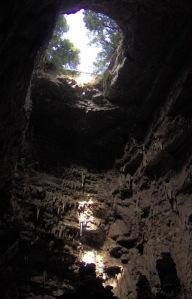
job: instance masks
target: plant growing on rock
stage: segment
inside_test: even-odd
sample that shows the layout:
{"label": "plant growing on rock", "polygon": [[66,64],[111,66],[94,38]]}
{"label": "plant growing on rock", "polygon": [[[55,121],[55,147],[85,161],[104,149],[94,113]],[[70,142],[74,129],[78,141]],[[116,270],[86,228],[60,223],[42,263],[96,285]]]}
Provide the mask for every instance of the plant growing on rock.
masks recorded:
{"label": "plant growing on rock", "polygon": [[84,19],[85,25],[90,32],[92,39],[90,43],[90,44],[94,44],[101,48],[101,51],[98,53],[96,61],[94,64],[95,68],[95,73],[98,74],[98,73],[102,73],[106,70],[109,65],[111,59],[120,42],[121,38],[121,32],[119,27],[114,20],[113,20],[107,16],[101,13],[97,13],[95,12],[90,10],[86,10],[84,13]]}
{"label": "plant growing on rock", "polygon": [[56,25],[52,38],[50,42],[47,50],[45,54],[45,58],[46,62],[51,63],[60,69],[67,68],[76,68],[80,61],[79,56],[80,50],[76,48],[72,42],[68,39],[63,38],[64,35],[69,29],[66,19],[63,15],[60,15],[56,24]]}

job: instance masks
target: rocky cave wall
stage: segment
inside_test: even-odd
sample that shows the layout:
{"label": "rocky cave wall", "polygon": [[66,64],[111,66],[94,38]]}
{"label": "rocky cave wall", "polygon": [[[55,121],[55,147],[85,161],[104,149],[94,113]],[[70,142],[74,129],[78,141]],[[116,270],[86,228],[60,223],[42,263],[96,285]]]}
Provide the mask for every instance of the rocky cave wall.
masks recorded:
{"label": "rocky cave wall", "polygon": [[[13,166],[11,157],[16,156],[18,146],[21,142],[21,132],[25,122],[24,118],[23,107],[32,70],[37,53],[50,37],[54,25],[55,17],[58,12],[74,12],[81,8],[89,8],[106,13],[115,19],[123,29],[125,37],[123,56],[124,66],[121,72],[118,72],[118,78],[115,87],[115,91],[111,90],[110,100],[128,105],[127,116],[132,124],[132,118],[135,114],[140,121],[142,116],[144,124],[150,118],[159,101],[164,101],[167,90],[189,54],[191,21],[190,1],[181,2],[161,1],[157,4],[153,1],[141,1],[137,2],[121,1],[114,1],[110,4],[106,1],[81,1],[75,2],[50,1],[39,4],[35,1],[21,2],[15,5],[11,1],[6,4],[1,3],[1,26],[2,30],[1,39],[1,58],[2,64],[1,73],[2,79],[1,98],[4,104],[1,110],[2,131],[9,130],[2,134],[2,151],[1,158],[2,182],[6,180],[6,173],[10,174],[10,170]],[[9,139],[10,147],[5,139],[7,134],[13,136]],[[6,118],[8,113],[13,113],[10,122]],[[143,108],[139,114],[138,107],[143,103]],[[146,112],[145,107],[152,107]],[[113,71],[117,73],[116,66]]]}
{"label": "rocky cave wall", "polygon": [[20,3],[16,3],[9,1],[5,4],[3,1],[0,6],[1,14],[1,46],[0,53],[1,69],[0,73],[1,81],[1,103],[0,116],[1,130],[0,139],[1,149],[0,160],[1,167],[0,182],[1,190],[3,190],[5,185],[9,185],[12,174],[23,138],[27,122],[27,110],[30,110],[29,104],[24,105],[33,69],[35,64],[35,60],[40,52],[42,47],[48,42],[52,32],[58,9],[58,1],[46,1],[39,3],[36,1],[20,1]]}
{"label": "rocky cave wall", "polygon": [[[192,291],[191,286],[192,267],[191,262],[191,169],[191,133],[192,129],[191,82],[192,78],[191,59],[192,48],[191,1],[134,1],[79,1],[40,1],[25,1],[1,3],[1,37],[0,56],[1,100],[0,119],[1,127],[0,142],[1,146],[0,163],[1,213],[9,202],[8,188],[10,188],[11,174],[14,170],[18,152],[20,151],[27,122],[25,107],[26,96],[38,52],[47,42],[51,35],[58,12],[69,12],[76,11],[80,8],[89,8],[109,14],[119,23],[124,33],[124,44],[119,57],[111,67],[112,84],[109,94],[109,101],[119,108],[115,123],[120,129],[125,147],[123,157],[112,157],[119,172],[120,184],[113,189],[111,195],[116,201],[116,214],[121,221],[114,224],[118,233],[118,240],[112,226],[110,235],[119,245],[129,249],[129,266],[126,273],[121,292],[121,298],[191,298]],[[128,231],[125,236],[120,234],[122,222],[126,224]],[[119,135],[118,131],[115,136],[108,140],[107,146]],[[106,130],[111,128],[109,123]]]}

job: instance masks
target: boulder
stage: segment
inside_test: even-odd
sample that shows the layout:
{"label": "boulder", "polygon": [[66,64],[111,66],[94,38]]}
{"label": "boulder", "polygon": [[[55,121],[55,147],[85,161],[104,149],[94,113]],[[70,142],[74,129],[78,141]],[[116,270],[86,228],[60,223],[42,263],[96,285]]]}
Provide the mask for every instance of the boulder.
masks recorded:
{"label": "boulder", "polygon": [[116,277],[116,274],[117,276],[120,272],[121,274],[121,268],[118,266],[109,266],[111,267],[106,267],[104,270],[105,273],[110,277]]}
{"label": "boulder", "polygon": [[119,219],[115,221],[110,227],[109,233],[109,237],[115,240],[120,236],[125,235],[127,235],[129,233],[129,229],[125,222],[123,220],[119,220]]}
{"label": "boulder", "polygon": [[122,246],[128,249],[134,248],[136,246],[138,239],[136,238],[120,237],[117,239],[117,243]]}
{"label": "boulder", "polygon": [[129,256],[127,254],[123,254],[121,257],[121,261],[123,264],[127,264],[129,260]]}
{"label": "boulder", "polygon": [[81,237],[81,241],[82,243],[92,247],[93,248],[99,248],[103,246],[105,239],[105,232],[99,229],[95,230],[88,230],[83,232],[83,236]]}
{"label": "boulder", "polygon": [[92,96],[92,101],[96,104],[103,104],[104,100],[104,95],[101,93],[96,93],[96,94]]}
{"label": "boulder", "polygon": [[116,245],[112,247],[109,252],[110,252],[110,255],[115,258],[119,258],[122,256],[122,252],[121,248],[122,250],[121,246]]}

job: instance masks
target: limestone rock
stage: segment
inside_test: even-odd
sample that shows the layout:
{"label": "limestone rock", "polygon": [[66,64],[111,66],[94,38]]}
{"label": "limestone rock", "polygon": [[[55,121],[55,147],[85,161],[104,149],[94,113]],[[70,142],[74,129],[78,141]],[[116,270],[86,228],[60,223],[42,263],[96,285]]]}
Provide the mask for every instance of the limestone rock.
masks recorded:
{"label": "limestone rock", "polygon": [[111,251],[109,251],[111,256],[118,259],[119,258],[122,256],[122,250],[121,246],[120,246],[116,245],[118,246],[114,246],[109,250]]}
{"label": "limestone rock", "polygon": [[123,254],[121,257],[121,261],[123,264],[127,264],[130,258],[129,258],[128,254]]}
{"label": "limestone rock", "polygon": [[138,239],[136,238],[120,237],[117,239],[117,243],[122,246],[128,249],[134,248],[136,246]]}
{"label": "limestone rock", "polygon": [[110,277],[117,277],[115,276],[119,274],[120,272],[121,274],[121,268],[118,266],[111,266],[106,268],[105,267],[104,272]]}
{"label": "limestone rock", "polygon": [[92,247],[94,248],[98,248],[102,247],[105,239],[105,232],[99,229],[95,230],[88,230],[83,232],[83,235],[81,239],[82,243]]}
{"label": "limestone rock", "polygon": [[117,239],[119,236],[126,235],[129,233],[129,229],[125,222],[121,220],[119,220],[119,219],[115,221],[110,227],[109,234],[108,232],[109,237],[113,239]]}
{"label": "limestone rock", "polygon": [[97,104],[103,104],[104,102],[104,95],[101,93],[96,93],[98,94],[94,94],[92,97],[92,101]]}

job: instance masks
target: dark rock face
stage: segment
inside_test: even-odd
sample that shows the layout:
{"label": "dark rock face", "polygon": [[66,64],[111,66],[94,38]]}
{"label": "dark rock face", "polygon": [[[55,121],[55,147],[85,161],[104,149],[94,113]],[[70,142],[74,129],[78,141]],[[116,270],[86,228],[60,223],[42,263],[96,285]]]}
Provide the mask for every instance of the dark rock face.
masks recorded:
{"label": "dark rock face", "polygon": [[[40,298],[45,295],[54,298],[79,298],[83,296],[87,298],[113,298],[110,287],[104,288],[101,280],[96,276],[95,265],[87,266],[76,263],[78,252],[79,230],[77,202],[81,196],[96,196],[97,205],[95,218],[99,218],[98,230],[88,240],[89,246],[98,245],[99,249],[108,254],[119,271],[114,276],[121,276],[118,282],[117,294],[120,299],[149,299],[182,298],[192,299],[191,276],[191,250],[192,212],[191,196],[192,188],[192,143],[191,139],[192,125],[191,115],[192,109],[191,93],[192,79],[191,52],[192,42],[192,1],[157,1],[153,0],[133,1],[126,0],[110,1],[71,0],[67,1],[47,1],[25,0],[0,2],[0,22],[1,26],[0,43],[0,167],[0,279],[1,295],[5,298]],[[124,40],[111,61],[107,82],[108,102],[103,101],[100,95],[90,94],[91,99],[80,96],[81,90],[72,87],[61,78],[51,78],[35,70],[31,90],[30,83],[32,73],[51,35],[58,12],[74,12],[81,8],[88,8],[108,14],[118,22],[124,33]],[[108,173],[93,174],[82,166],[81,170],[74,169],[70,163],[93,164],[112,166],[116,158],[115,168],[112,175]],[[32,114],[28,134],[33,155],[26,156],[26,151],[21,152],[22,148],[27,146],[24,138],[32,107]],[[49,163],[58,164],[50,177],[43,173],[41,167]],[[61,166],[63,159],[69,161],[69,168]],[[119,157],[121,151],[125,144],[124,153]],[[86,111],[91,104],[93,109]],[[34,157],[40,166],[33,161]],[[63,203],[62,198],[63,192],[65,198]],[[31,108],[31,92],[33,102]],[[16,159],[20,153],[20,160]]]}
{"label": "dark rock face", "polygon": [[137,289],[137,298],[140,299],[153,299],[154,297],[151,290],[150,285],[147,279],[144,275],[140,275],[139,280],[138,278]]}
{"label": "dark rock face", "polygon": [[97,94],[97,89],[81,88],[72,80],[66,79],[61,75],[44,73],[40,73],[32,82],[32,96],[33,108],[30,125],[33,142],[38,156],[42,163],[46,164],[47,160],[57,162],[69,160],[71,156],[74,161],[88,163],[96,167],[109,165],[121,151],[124,141],[123,131],[121,127],[123,116],[123,112],[121,108],[112,104],[106,100],[99,103],[95,103],[93,93]]}
{"label": "dark rock face", "polygon": [[176,266],[173,260],[170,255],[170,253],[163,253],[162,255],[162,259],[157,260],[157,264],[156,267],[160,278],[161,284],[161,288],[160,295],[157,296],[159,296],[173,298],[177,297],[180,292],[180,288],[181,288],[179,280],[177,275]]}
{"label": "dark rock face", "polygon": [[28,88],[38,51],[42,48],[51,35],[58,7],[58,1],[45,1],[39,5],[34,0],[28,2],[22,1],[18,4],[10,2],[0,4],[1,18],[0,54],[1,68],[0,72],[1,86],[0,96],[1,100],[0,119],[1,126],[0,129],[0,143],[1,147],[0,160],[1,167],[0,176],[0,189],[10,179],[18,153],[18,151],[23,140],[27,118],[28,103],[25,103]]}

